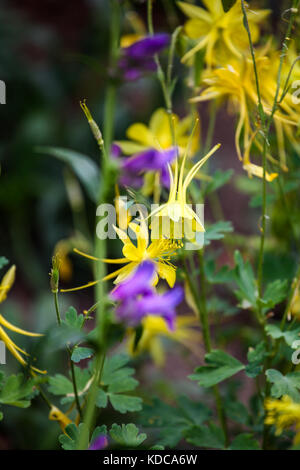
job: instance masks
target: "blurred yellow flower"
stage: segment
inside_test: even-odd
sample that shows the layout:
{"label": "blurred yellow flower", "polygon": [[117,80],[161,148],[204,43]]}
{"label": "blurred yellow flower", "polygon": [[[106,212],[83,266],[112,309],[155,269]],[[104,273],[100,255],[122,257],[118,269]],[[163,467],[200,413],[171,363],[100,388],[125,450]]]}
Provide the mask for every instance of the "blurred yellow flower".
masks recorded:
{"label": "blurred yellow flower", "polygon": [[267,414],[265,421],[266,425],[274,425],[276,428],[276,435],[280,435],[284,430],[293,426],[295,427],[296,433],[294,440],[295,445],[300,445],[300,404],[295,402],[288,396],[283,396],[281,400],[270,399],[266,400],[265,407]]}
{"label": "blurred yellow flower", "polygon": [[[28,354],[14,343],[7,334],[4,329],[5,328],[19,334],[27,336],[36,337],[44,336],[43,335],[26,331],[19,328],[13,325],[9,322],[0,314],[0,340],[2,340],[7,348],[16,359],[20,363],[25,367],[28,365],[22,355],[28,356]],[[3,277],[0,286],[0,303],[6,300],[7,294],[14,284],[15,278],[16,267],[13,265],[7,272]],[[30,365],[31,370],[37,372],[42,373],[46,373],[46,371],[41,371]]]}
{"label": "blurred yellow flower", "polygon": [[197,318],[194,316],[178,316],[176,319],[175,330],[171,331],[163,318],[155,315],[147,315],[142,321],[142,334],[137,343],[135,348],[135,344],[137,340],[136,336],[136,332],[133,328],[128,330],[128,347],[130,355],[136,356],[148,351],[157,366],[163,366],[165,362],[165,354],[162,341],[164,337],[178,342],[195,352],[196,352],[201,337],[199,331],[194,329],[198,324]]}
{"label": "blurred yellow flower", "polygon": [[[187,62],[195,53],[205,48],[206,50],[206,61],[209,66],[216,65],[227,62],[232,56],[241,59],[243,53],[249,46],[246,30],[243,25],[243,15],[240,1],[238,0],[229,11],[225,13],[222,4],[222,0],[203,0],[206,9],[183,2],[178,2],[179,8],[190,18],[186,23],[184,28],[188,37],[198,42],[190,51],[186,53],[182,59],[183,62]],[[249,10],[248,15],[248,19],[253,42],[257,41],[259,37],[259,24],[265,20],[269,14],[271,10]]]}
{"label": "blurred yellow flower", "polygon": [[[180,119],[176,114],[172,114],[173,125],[171,126],[170,117],[166,110],[162,108],[158,108],[152,115],[148,125],[141,123],[137,123],[133,124],[128,128],[126,133],[129,140],[125,141],[116,141],[125,155],[130,155],[138,153],[150,148],[154,148],[160,151],[168,149],[174,146],[174,141],[179,150],[179,154],[183,154],[187,145],[192,124],[192,117],[190,116]],[[195,132],[191,147],[191,155],[198,149],[199,139],[200,132],[198,127],[198,132]],[[173,137],[172,126],[174,128],[174,135]]]}
{"label": "blurred yellow flower", "polygon": [[[233,60],[228,65],[208,71],[204,76],[203,83],[204,87],[199,96],[192,99],[191,102],[202,102],[214,99],[222,100],[227,99],[229,106],[229,111],[239,115],[235,137],[235,144],[239,159],[244,161],[245,168],[249,173],[259,177],[262,175],[262,171],[250,166],[250,155],[254,140],[257,146],[261,149],[261,144],[256,140],[261,124],[257,118],[256,128],[251,127],[251,117],[255,116],[257,107],[258,100],[253,65],[251,58],[245,56],[241,61]],[[290,104],[291,98],[288,93],[286,98],[281,102],[274,116],[275,127],[279,150],[280,162],[268,153],[267,157],[273,163],[281,166],[283,170],[287,171],[284,147],[284,131],[288,132],[291,127],[297,127],[299,120],[299,115]],[[265,49],[257,52],[257,68],[261,86],[261,93],[264,108],[267,114],[271,113],[274,98],[276,90],[276,73],[271,66],[272,60],[264,55]],[[272,181],[274,175],[268,175],[267,180]],[[243,151],[241,148],[241,137],[243,142]]]}

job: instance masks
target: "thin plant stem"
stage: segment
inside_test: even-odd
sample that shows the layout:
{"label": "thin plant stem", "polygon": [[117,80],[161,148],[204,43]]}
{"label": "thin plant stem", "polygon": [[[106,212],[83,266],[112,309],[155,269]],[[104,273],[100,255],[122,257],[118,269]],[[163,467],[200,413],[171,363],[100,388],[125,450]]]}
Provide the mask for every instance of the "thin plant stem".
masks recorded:
{"label": "thin plant stem", "polygon": [[[105,359],[107,327],[108,319],[105,310],[107,303],[105,302],[106,292],[105,284],[100,280],[105,277],[106,269],[104,262],[98,262],[95,266],[95,279],[100,281],[96,286],[95,292],[97,305],[96,326],[98,333],[97,348],[95,362],[95,376],[88,395],[84,419],[84,427],[78,443],[78,450],[85,449],[87,445],[94,420],[97,389],[100,382]],[[98,206],[106,202],[107,196],[114,184],[112,177],[111,166],[109,157],[111,145],[113,137],[116,96],[116,87],[114,83],[110,83],[106,95],[104,123],[104,142],[100,149],[102,164],[102,186],[99,193]],[[114,69],[118,57],[120,32],[120,2],[117,0],[111,0],[111,20],[110,29],[111,33],[110,42],[110,67]],[[95,256],[100,259],[106,258],[106,241],[96,236],[95,239]]]}
{"label": "thin plant stem", "polygon": [[[189,269],[185,258],[183,257],[184,268],[188,285],[196,305],[200,324],[202,331],[205,349],[206,353],[210,353],[212,349],[211,344],[211,338],[207,310],[206,301],[205,278],[203,266],[203,252],[199,251],[200,272],[201,294],[199,298],[195,285],[189,273]],[[213,389],[216,403],[216,407],[218,416],[225,438],[225,443],[227,447],[229,444],[229,439],[226,416],[222,401],[222,398],[219,389],[218,385],[213,387]]]}
{"label": "thin plant stem", "polygon": [[[72,350],[67,345],[67,350],[69,357],[70,362],[71,374],[73,388],[76,406],[80,417],[82,417],[82,412],[78,395],[78,391],[77,386],[74,365],[71,358],[72,354]],[[58,325],[61,326],[61,318],[58,300],[58,293],[57,291],[53,291],[53,292],[55,307],[57,318]]]}

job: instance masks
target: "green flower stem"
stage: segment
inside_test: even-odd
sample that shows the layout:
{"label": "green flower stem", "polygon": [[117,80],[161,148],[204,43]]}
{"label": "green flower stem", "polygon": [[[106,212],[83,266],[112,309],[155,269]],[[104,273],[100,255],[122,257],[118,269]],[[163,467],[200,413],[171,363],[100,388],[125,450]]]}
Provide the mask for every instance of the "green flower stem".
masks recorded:
{"label": "green flower stem", "polygon": [[57,319],[58,324],[60,327],[61,323],[61,318],[59,309],[58,298],[58,293],[59,292],[55,291],[53,293],[54,298],[55,308]]}
{"label": "green flower stem", "polygon": [[[71,371],[71,375],[76,406],[76,407],[80,417],[82,417],[82,412],[78,395],[78,391],[75,374],[74,365],[71,359],[72,354],[72,350],[67,345],[66,347],[69,358]],[[57,318],[58,325],[61,326],[61,318],[58,300],[58,292],[57,290],[53,291],[53,292],[55,307]]]}
{"label": "green flower stem", "polygon": [[[211,339],[206,301],[205,277],[204,270],[203,250],[199,250],[200,278],[201,291],[200,298],[189,272],[186,260],[183,256],[184,268],[187,282],[197,308],[199,321],[202,331],[205,349],[206,353],[210,353],[212,349],[211,344]],[[229,439],[226,416],[222,401],[222,398],[217,384],[213,388],[216,404],[217,413],[225,438],[225,444],[227,448],[229,444]]]}
{"label": "green flower stem", "polygon": [[[95,292],[97,308],[96,321],[96,327],[98,331],[98,347],[96,352],[95,365],[95,372],[94,379],[89,391],[84,418],[84,428],[78,443],[78,449],[81,450],[86,448],[94,421],[96,396],[99,383],[101,379],[102,372],[105,359],[107,328],[108,328],[108,317],[105,311],[107,305],[106,301],[106,290],[105,283],[101,282],[106,273],[106,265],[102,262],[97,262],[95,266],[95,279],[100,281],[96,286]],[[114,130],[114,121],[116,101],[116,87],[113,82],[109,84],[106,95],[104,123],[104,141],[100,148],[101,153],[102,169],[101,187],[98,200],[98,206],[106,202],[111,189],[115,185],[114,176],[114,167],[109,157]],[[115,68],[119,52],[120,24],[120,4],[119,0],[111,0],[111,20],[110,29],[111,33],[110,44],[110,68]],[[106,241],[95,236],[95,256],[100,259],[106,258]]]}

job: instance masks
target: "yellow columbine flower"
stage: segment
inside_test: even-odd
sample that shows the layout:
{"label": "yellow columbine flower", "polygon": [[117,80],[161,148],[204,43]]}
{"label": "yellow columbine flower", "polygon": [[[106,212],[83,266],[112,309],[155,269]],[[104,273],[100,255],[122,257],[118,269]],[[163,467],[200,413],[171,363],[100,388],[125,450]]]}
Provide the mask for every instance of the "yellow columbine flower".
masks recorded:
{"label": "yellow columbine flower", "polygon": [[[154,148],[160,151],[168,149],[174,146],[174,141],[175,141],[181,155],[183,154],[189,140],[189,134],[192,123],[192,119],[191,115],[180,120],[176,114],[172,115],[173,124],[170,123],[170,117],[166,110],[162,108],[158,108],[151,116],[148,126],[142,123],[136,123],[132,125],[127,129],[126,134],[129,140],[127,141],[118,141],[116,142],[120,147],[125,155],[131,155],[141,152],[150,148]],[[191,155],[197,150],[200,132],[195,132],[191,147]],[[174,129],[174,135],[173,137],[172,126]]]}
{"label": "yellow columbine flower", "polygon": [[163,366],[165,362],[165,355],[162,342],[163,337],[179,342],[196,353],[196,346],[199,342],[200,334],[194,329],[198,324],[197,320],[195,316],[180,316],[176,318],[175,330],[171,331],[163,318],[155,315],[147,315],[142,321],[142,334],[135,348],[136,336],[136,332],[133,328],[128,330],[128,345],[129,353],[134,357],[148,351],[157,366]]}
{"label": "yellow columbine flower", "polygon": [[[3,328],[5,328],[19,334],[27,336],[36,337],[44,336],[43,335],[26,331],[19,328],[13,325],[9,322],[0,314],[0,339],[4,342],[6,347],[17,360],[19,362],[25,367],[28,365],[22,355],[29,356],[26,352],[17,346],[10,338]],[[15,278],[16,267],[13,265],[7,272],[2,279],[0,286],[0,304],[6,299],[8,291],[12,288]],[[41,371],[31,366],[32,371],[35,371],[41,373],[46,373],[46,371]]]}
{"label": "yellow columbine flower", "polygon": [[219,148],[221,144],[218,144],[204,157],[193,166],[184,178],[185,164],[188,152],[185,153],[179,172],[178,165],[178,160],[176,160],[174,176],[169,165],[170,178],[171,182],[169,196],[168,202],[161,205],[150,214],[151,222],[151,232],[156,234],[154,236],[156,239],[158,234],[163,237],[170,238],[184,238],[193,239],[195,232],[204,232],[205,230],[199,217],[187,203],[187,190],[189,185],[198,171],[205,163]]}
{"label": "yellow columbine flower", "polygon": [[[222,4],[221,0],[202,0],[207,9],[183,2],[178,2],[179,8],[190,18],[186,23],[184,28],[186,33],[189,38],[194,39],[197,43],[181,60],[186,63],[195,53],[205,48],[206,50],[206,61],[209,66],[215,64],[224,63],[234,56],[239,59],[242,57],[242,53],[249,47],[248,39],[246,31],[243,25],[243,15],[240,1],[238,0],[230,10],[225,13]],[[253,42],[257,41],[259,37],[259,29],[258,24],[262,22],[269,14],[270,10],[249,10],[248,15],[248,19]]]}
{"label": "yellow columbine flower", "polygon": [[[111,264],[124,264],[126,265],[103,278],[102,281],[104,281],[116,278],[114,283],[117,284],[123,281],[133,273],[140,263],[146,260],[150,260],[154,262],[156,269],[156,275],[153,284],[157,283],[159,278],[165,279],[171,288],[174,286],[176,279],[176,268],[169,260],[176,255],[176,251],[180,245],[168,239],[153,240],[149,245],[149,235],[145,220],[141,217],[140,225],[133,223],[129,223],[129,228],[135,233],[136,239],[136,246],[132,241],[126,232],[116,227],[113,227],[123,243],[123,252],[124,258],[114,259],[100,259],[82,252],[76,249],[74,251],[82,256],[95,261],[99,261]],[[62,289],[61,292],[68,292],[92,286],[101,281],[97,280],[80,287],[69,289]]]}
{"label": "yellow columbine flower", "polygon": [[[251,115],[256,112],[258,100],[252,61],[250,57],[244,57],[244,60],[232,61],[227,65],[207,72],[203,80],[204,89],[199,96],[190,100],[193,102],[202,102],[214,99],[228,99],[229,110],[239,114],[239,120],[237,126],[235,137],[235,142],[236,150],[240,160],[243,160],[245,166],[250,164],[250,153],[254,140],[258,133],[260,123],[257,123],[257,129],[252,129],[251,124]],[[276,82],[274,78],[274,73],[270,70],[271,62],[269,58],[263,55],[266,50],[257,52],[257,67],[261,85],[262,101],[266,113],[270,113],[272,106],[272,96],[274,100],[276,86]],[[284,153],[282,149],[284,144],[283,139],[283,126],[297,126],[296,114],[286,104],[284,99],[274,116],[275,128],[277,135],[278,145],[280,152],[280,164],[283,170],[287,170]],[[269,154],[266,154],[269,160],[278,165],[279,162]],[[241,149],[240,139],[243,134],[243,152]],[[256,139],[255,143],[260,148],[261,144]],[[256,176],[260,176],[260,172],[254,173]]]}
{"label": "yellow columbine flower", "polygon": [[294,426],[296,431],[296,435],[294,439],[294,444],[296,445],[300,444],[300,404],[295,402],[288,396],[283,396],[281,400],[270,399],[266,400],[265,407],[267,412],[267,416],[264,422],[268,425],[274,425],[276,428],[276,435],[280,435],[283,431],[283,430]]}

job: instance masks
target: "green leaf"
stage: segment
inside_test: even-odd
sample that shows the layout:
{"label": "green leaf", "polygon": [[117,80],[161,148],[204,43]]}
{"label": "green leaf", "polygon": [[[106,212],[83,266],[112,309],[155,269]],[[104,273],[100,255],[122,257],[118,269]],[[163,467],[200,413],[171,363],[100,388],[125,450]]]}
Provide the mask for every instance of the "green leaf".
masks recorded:
{"label": "green leaf", "polygon": [[108,398],[106,392],[102,389],[98,389],[96,397],[96,406],[100,408],[106,408],[108,402]]}
{"label": "green leaf", "polygon": [[134,368],[124,367],[129,361],[129,357],[123,353],[106,359],[104,364],[101,383],[107,387],[107,395],[109,398],[111,404],[115,410],[121,413],[140,411],[142,408],[142,399],[138,397],[120,394],[120,393],[133,391],[138,386],[138,381],[131,377],[135,373]]}
{"label": "green leaf", "polygon": [[286,298],[288,290],[288,284],[287,280],[281,281],[283,280],[276,280],[273,282],[268,284],[267,288],[262,299],[264,308],[266,310],[272,309]]}
{"label": "green leaf", "polygon": [[252,435],[247,433],[243,433],[236,437],[232,442],[229,448],[229,450],[260,450],[260,446],[257,440],[254,439]]}
{"label": "green leaf", "polygon": [[[74,391],[72,381],[66,377],[61,374],[57,374],[49,378],[49,384],[48,388],[49,392],[55,395],[60,395],[64,397],[60,400],[62,404],[68,403],[74,401]],[[91,378],[89,370],[80,368],[75,366],[74,368],[77,387],[79,397],[84,396],[87,391],[87,385]]]}
{"label": "green leaf", "polygon": [[208,366],[201,366],[195,369],[195,373],[189,376],[190,379],[197,381],[200,386],[206,387],[210,387],[215,385],[228,378],[229,378],[245,368],[245,366],[239,361],[230,355],[220,350],[214,350],[204,356]]}
{"label": "green leaf", "polygon": [[228,12],[236,2],[236,0],[222,0],[222,4],[223,6],[224,12]]}
{"label": "green leaf", "polygon": [[35,386],[38,382],[40,378],[35,378],[24,381],[24,377],[21,373],[17,375],[12,375],[5,379],[1,386],[0,395],[0,403],[2,404],[25,408],[30,407],[30,401],[33,395]]}
{"label": "green leaf", "polygon": [[140,417],[141,424],[146,427],[150,427],[155,429],[156,441],[159,445],[172,448],[176,446],[182,439],[184,432],[193,426],[200,425],[207,421],[211,418],[212,413],[210,409],[206,407],[203,403],[195,402],[186,397],[180,397],[176,408],[165,403],[155,398],[151,405],[144,405],[142,414]]}
{"label": "green leaf", "polygon": [[3,414],[4,413],[0,412],[0,421],[4,420],[3,419]]}
{"label": "green leaf", "polygon": [[228,183],[231,178],[233,174],[233,171],[234,170],[230,169],[225,171],[219,170],[217,170],[214,174],[212,178],[212,181],[208,183],[205,190],[206,194],[217,191],[219,189],[223,186]]}
{"label": "green leaf", "polygon": [[213,423],[211,423],[207,426],[195,426],[189,429],[185,434],[185,439],[191,444],[195,446],[213,449],[225,449],[225,439],[223,431]]}
{"label": "green leaf", "polygon": [[248,425],[250,420],[250,417],[247,409],[244,404],[238,401],[233,401],[232,399],[228,399],[225,403],[226,415],[231,420],[244,425]]}
{"label": "green leaf", "polygon": [[280,327],[276,325],[272,324],[273,325],[269,324],[265,328],[266,333],[274,339],[276,339],[283,338],[288,346],[292,347],[294,342],[300,339],[300,326],[297,327],[290,330],[284,331],[282,331]]}
{"label": "green leaf", "polygon": [[71,328],[78,329],[79,331],[82,327],[84,322],[84,315],[82,314],[78,315],[76,310],[75,308],[71,306],[67,311],[65,315],[65,319],[62,323]]}
{"label": "green leaf", "polygon": [[122,446],[127,447],[131,447],[135,448],[145,441],[147,437],[145,433],[139,434],[138,428],[132,423],[128,424],[123,424],[120,426],[116,424],[113,424],[111,429],[109,433],[112,439],[117,443]]}
{"label": "green leaf", "polygon": [[100,173],[99,168],[94,161],[87,156],[79,153],[73,150],[55,147],[38,147],[37,150],[39,153],[48,155],[56,158],[62,161],[70,166],[81,182],[86,190],[90,198],[96,203],[98,198],[99,192],[99,187]]}
{"label": "green leaf", "polygon": [[109,394],[109,397],[111,404],[115,410],[123,414],[129,412],[134,412],[142,410],[142,399],[138,397],[123,395],[113,394]]}
{"label": "green leaf", "polygon": [[296,372],[291,372],[284,376],[278,371],[274,369],[268,369],[266,372],[267,380],[273,384],[271,388],[271,393],[272,397],[276,398],[280,398],[284,395],[289,395],[294,401],[299,402],[300,400],[300,371]]}
{"label": "green leaf", "polygon": [[6,257],[2,256],[0,256],[0,269],[1,269],[6,265],[9,263],[9,262]]}
{"label": "green leaf", "polygon": [[211,259],[205,262],[205,275],[207,282],[214,284],[221,283],[221,284],[229,282],[232,282],[234,278],[233,273],[233,271],[227,266],[223,266],[218,270],[220,271],[216,271],[216,265],[214,260]]}
{"label": "green leaf", "polygon": [[246,367],[245,371],[248,376],[252,378],[256,377],[261,373],[263,369],[263,365],[264,361],[267,356],[266,346],[264,341],[262,341],[254,348],[249,348],[249,350],[247,356],[249,363]]}
{"label": "green leaf", "polygon": [[[77,427],[73,422],[66,427],[66,431],[67,435],[63,434],[59,436],[59,441],[61,444],[63,449],[66,450],[76,450],[81,435],[84,431],[86,426],[85,423],[82,423]],[[86,448],[88,447],[88,441],[87,441],[83,443],[83,447]],[[85,434],[88,436],[88,433]]]}
{"label": "green leaf", "polygon": [[81,360],[89,358],[93,355],[94,351],[90,348],[84,347],[79,347],[75,346],[71,356],[71,360],[76,363],[80,362]]}
{"label": "green leaf", "polygon": [[251,306],[256,308],[257,296],[257,291],[255,278],[252,267],[248,261],[244,262],[242,257],[239,251],[236,251],[234,256],[236,265],[234,271],[235,282],[236,282],[240,290],[235,291],[235,294],[241,303],[241,308],[248,308]]}
{"label": "green leaf", "polygon": [[220,221],[208,227],[206,227],[206,231],[204,234],[204,242],[205,246],[210,244],[212,240],[219,240],[224,238],[224,233],[228,233],[233,231],[233,229],[232,225],[230,221]]}

